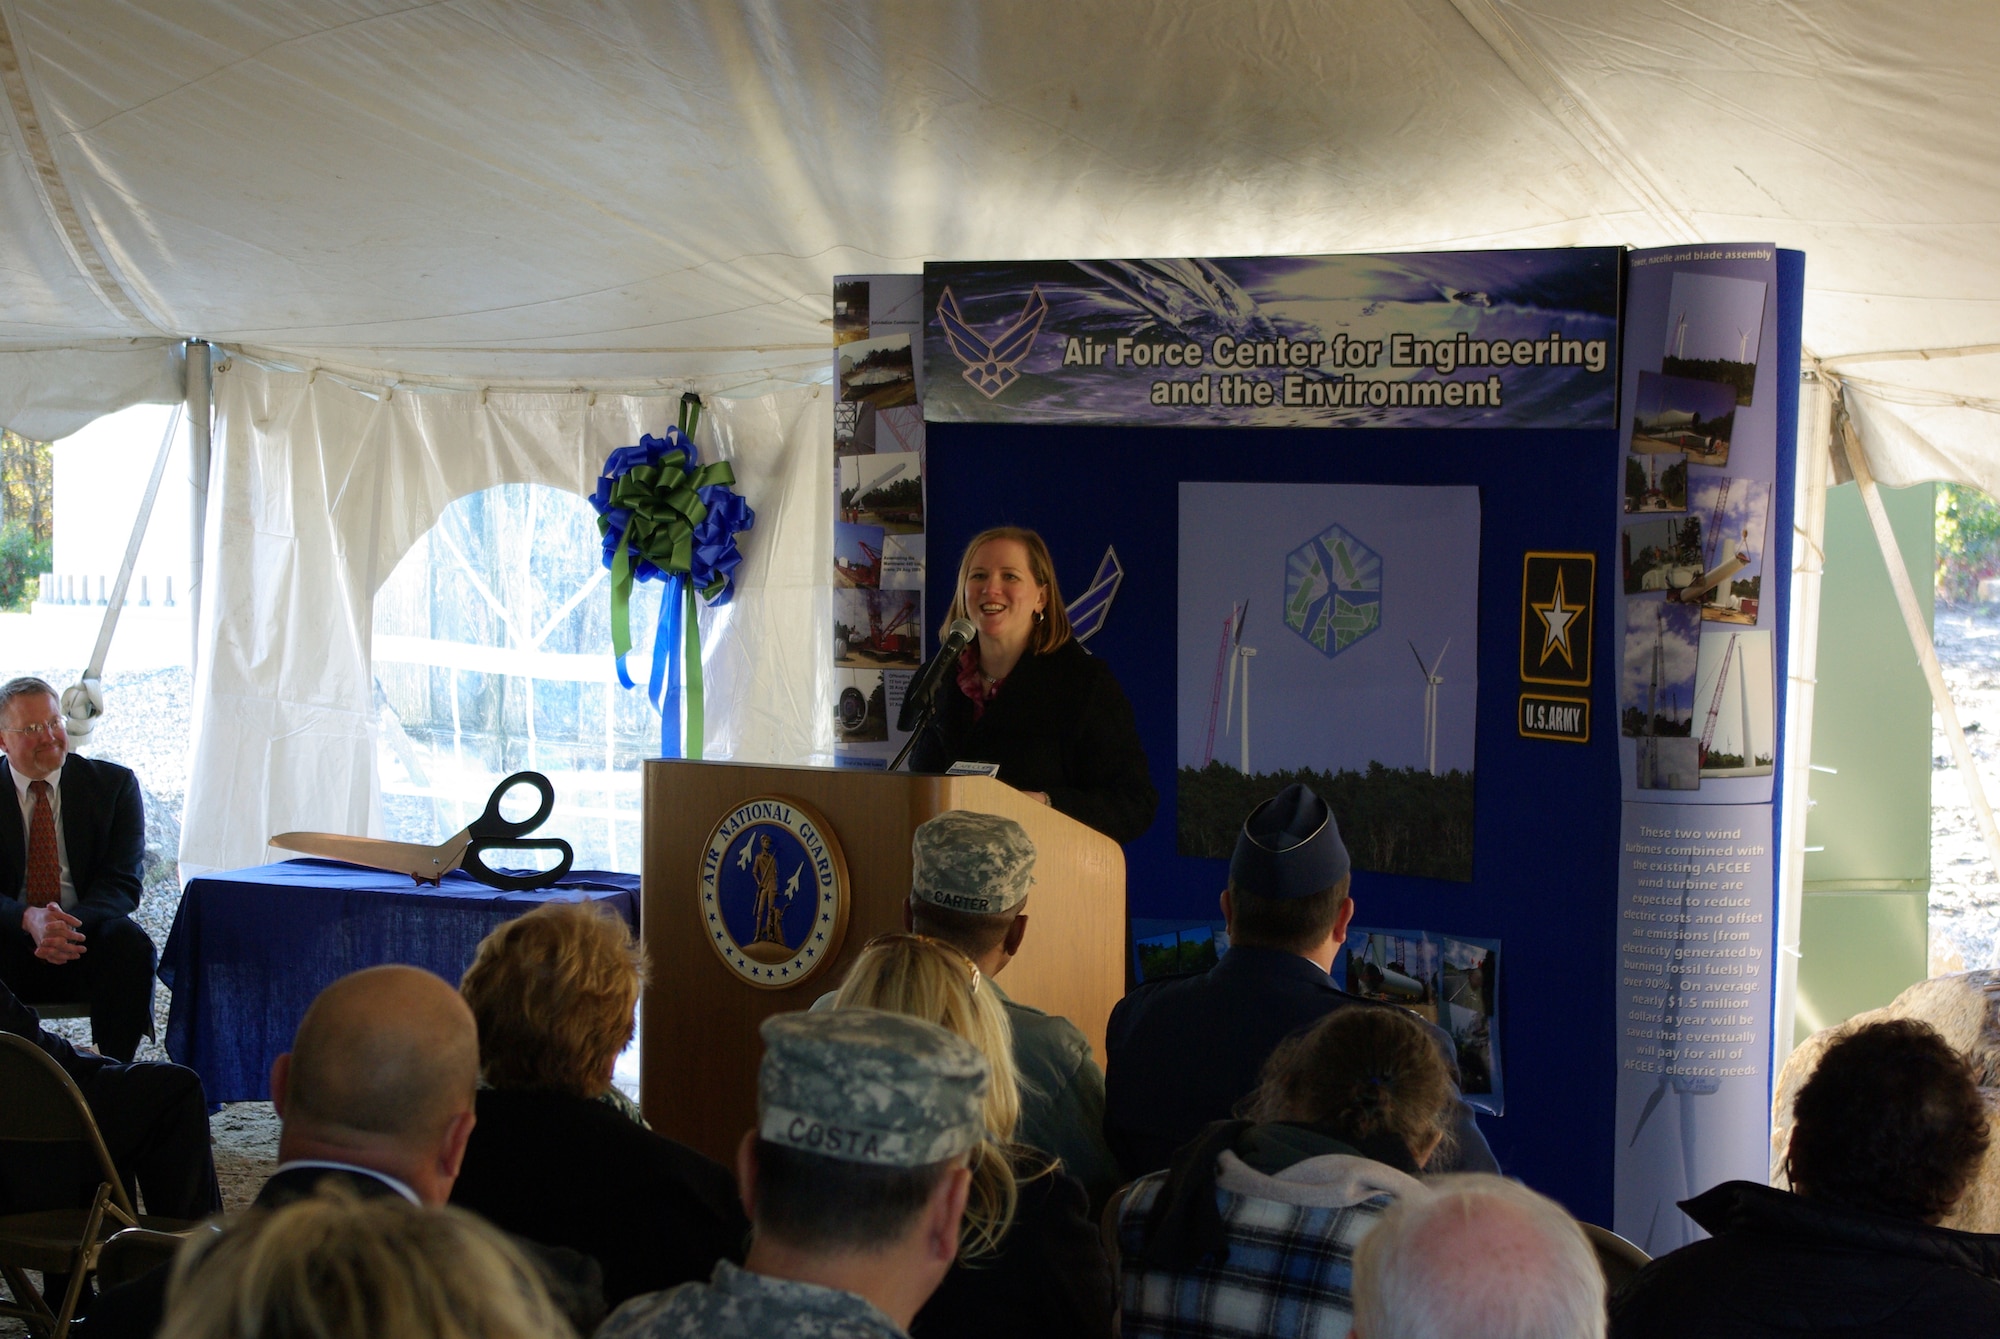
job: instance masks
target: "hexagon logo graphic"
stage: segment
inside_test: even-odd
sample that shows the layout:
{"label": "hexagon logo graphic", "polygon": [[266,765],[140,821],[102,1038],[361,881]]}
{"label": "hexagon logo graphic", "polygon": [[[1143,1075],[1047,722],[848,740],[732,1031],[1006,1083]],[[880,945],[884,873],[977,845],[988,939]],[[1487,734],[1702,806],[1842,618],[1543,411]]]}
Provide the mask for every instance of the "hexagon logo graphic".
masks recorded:
{"label": "hexagon logo graphic", "polygon": [[1338,524],[1334,523],[1286,556],[1285,623],[1330,659],[1381,627],[1382,564],[1380,555]]}

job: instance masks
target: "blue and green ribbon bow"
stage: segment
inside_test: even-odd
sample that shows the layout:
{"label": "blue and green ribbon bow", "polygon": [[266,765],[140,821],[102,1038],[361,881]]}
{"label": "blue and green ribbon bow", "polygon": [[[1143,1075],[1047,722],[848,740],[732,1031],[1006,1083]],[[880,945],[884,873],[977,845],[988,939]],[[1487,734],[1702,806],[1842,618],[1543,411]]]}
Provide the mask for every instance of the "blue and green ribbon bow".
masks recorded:
{"label": "blue and green ribbon bow", "polygon": [[691,434],[699,415],[699,400],[683,401],[683,427],[669,428],[663,437],[644,435],[637,446],[617,448],[609,456],[590,502],[599,513],[604,565],[610,570],[612,639],[619,680],[627,689],[635,686],[624,663],[631,648],[630,603],[634,583],[657,579],[664,583],[648,690],[650,700],[661,713],[661,754],[667,757],[681,757],[684,719],[687,757],[701,758],[704,728],[701,658],[696,599],[718,607],[732,598],[735,571],[741,560],[735,536],[754,525],[755,513],[732,488],[736,478],[728,462],[701,465]]}

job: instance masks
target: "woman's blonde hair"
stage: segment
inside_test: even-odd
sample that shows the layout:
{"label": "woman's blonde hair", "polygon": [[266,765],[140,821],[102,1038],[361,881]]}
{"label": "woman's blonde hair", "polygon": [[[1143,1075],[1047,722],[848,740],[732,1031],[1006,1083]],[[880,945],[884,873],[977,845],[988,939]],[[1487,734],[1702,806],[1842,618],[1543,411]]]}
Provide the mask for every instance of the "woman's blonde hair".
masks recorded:
{"label": "woman's blonde hair", "polygon": [[534,1268],[502,1234],[469,1212],[422,1208],[394,1195],[361,1200],[349,1187],[335,1185],[280,1209],[253,1209],[217,1236],[199,1235],[180,1251],[171,1272],[161,1339],[542,1339],[575,1335]]}
{"label": "woman's blonde hair", "polygon": [[968,616],[965,601],[965,591],[974,556],[985,543],[997,540],[1011,540],[1021,543],[1027,552],[1031,577],[1046,593],[1043,617],[1033,625],[1028,644],[1029,653],[1040,654],[1052,651],[1071,639],[1072,631],[1056,578],[1051,553],[1042,537],[1031,529],[1013,526],[1001,526],[987,529],[974,536],[962,553],[955,590],[939,633],[941,641],[952,622]]}
{"label": "woman's blonde hair", "polygon": [[865,1007],[910,1015],[938,1025],[972,1043],[987,1060],[991,1073],[985,1112],[988,1135],[973,1151],[971,1189],[961,1236],[961,1258],[969,1259],[995,1251],[1011,1225],[1019,1194],[1009,1147],[1020,1117],[1019,1083],[1014,1062],[1011,1023],[993,991],[983,985],[977,966],[957,948],[923,935],[885,935],[866,946],[834,997],[834,1008]]}
{"label": "woman's blonde hair", "polygon": [[586,901],[546,904],[493,930],[481,943],[459,987],[477,1022],[482,1075],[494,1088],[550,1090],[592,1099],[607,1088],[609,1067],[631,1038],[634,1010],[646,968],[643,951],[621,916]]}

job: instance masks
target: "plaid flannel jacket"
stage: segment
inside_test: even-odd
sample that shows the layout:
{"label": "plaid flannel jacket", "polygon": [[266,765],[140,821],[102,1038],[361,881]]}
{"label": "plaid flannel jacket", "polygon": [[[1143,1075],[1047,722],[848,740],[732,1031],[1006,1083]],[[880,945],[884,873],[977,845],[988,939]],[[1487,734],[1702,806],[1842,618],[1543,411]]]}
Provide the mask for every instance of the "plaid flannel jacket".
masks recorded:
{"label": "plaid flannel jacket", "polygon": [[1346,1154],[1312,1158],[1272,1178],[1250,1170],[1233,1152],[1220,1155],[1216,1195],[1229,1240],[1226,1261],[1210,1257],[1189,1271],[1135,1270],[1147,1218],[1166,1182],[1166,1172],[1153,1173],[1135,1183],[1120,1209],[1122,1335],[1127,1339],[1180,1339],[1193,1336],[1346,1339],[1351,1324],[1353,1251],[1392,1203],[1418,1182],[1382,1164]]}

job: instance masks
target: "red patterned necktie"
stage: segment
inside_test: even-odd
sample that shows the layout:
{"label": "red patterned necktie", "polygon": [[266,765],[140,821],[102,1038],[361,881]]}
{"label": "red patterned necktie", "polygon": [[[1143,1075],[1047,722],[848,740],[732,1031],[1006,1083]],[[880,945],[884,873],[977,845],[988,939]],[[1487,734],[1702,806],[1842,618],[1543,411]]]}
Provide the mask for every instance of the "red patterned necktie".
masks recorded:
{"label": "red patterned necktie", "polygon": [[27,857],[26,900],[30,906],[40,907],[58,902],[60,898],[60,874],[55,825],[50,797],[50,786],[46,780],[30,781],[31,815]]}

